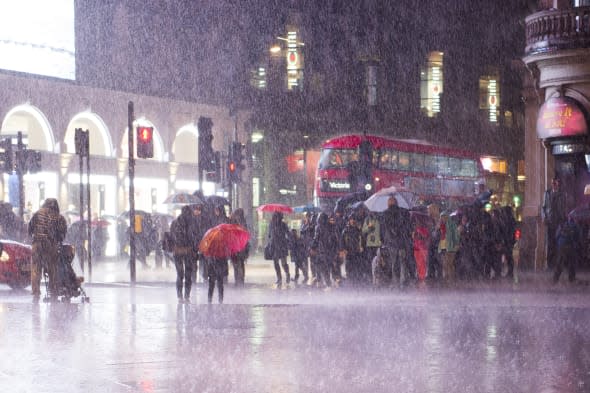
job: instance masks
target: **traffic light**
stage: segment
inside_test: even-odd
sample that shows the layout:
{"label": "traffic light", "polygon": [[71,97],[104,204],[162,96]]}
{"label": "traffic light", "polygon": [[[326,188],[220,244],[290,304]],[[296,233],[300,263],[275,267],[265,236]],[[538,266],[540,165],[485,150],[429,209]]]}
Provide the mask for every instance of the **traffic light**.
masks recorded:
{"label": "traffic light", "polygon": [[153,158],[153,127],[141,126],[137,126],[137,158]]}
{"label": "traffic light", "polygon": [[80,128],[75,128],[75,153],[83,157],[87,157],[89,154],[89,130],[84,131],[84,130]]}
{"label": "traffic light", "polygon": [[213,135],[212,130],[213,123],[210,117],[200,117],[197,124],[198,132],[198,162],[200,170],[209,171],[215,171],[215,153],[212,146]]}
{"label": "traffic light", "polygon": [[212,171],[207,171],[205,174],[206,181],[216,183],[220,183],[221,181],[221,156],[219,151],[214,152],[215,169]]}
{"label": "traffic light", "polygon": [[245,157],[244,152],[244,147],[245,147],[242,143],[235,141],[237,142],[232,142],[231,148],[230,150],[232,154],[232,160],[235,165],[235,177],[237,180],[237,182],[241,182],[242,178],[242,171],[246,168],[244,162]]}
{"label": "traffic light", "polygon": [[231,184],[232,183],[238,183],[240,180],[238,176],[236,157],[235,149],[235,145],[234,143],[230,144],[230,145],[227,164],[227,168],[228,178]]}
{"label": "traffic light", "polygon": [[13,173],[12,172],[14,168],[13,159],[12,141],[9,137],[0,141],[0,147],[5,151],[0,154],[0,159],[1,163],[0,163],[2,171],[9,173]]}

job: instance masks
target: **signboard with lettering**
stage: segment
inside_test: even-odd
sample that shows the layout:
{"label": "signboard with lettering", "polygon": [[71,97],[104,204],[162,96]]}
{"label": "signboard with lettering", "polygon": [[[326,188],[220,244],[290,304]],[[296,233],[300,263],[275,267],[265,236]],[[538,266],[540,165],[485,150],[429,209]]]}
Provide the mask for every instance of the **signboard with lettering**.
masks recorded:
{"label": "signboard with lettering", "polygon": [[588,130],[587,123],[584,114],[577,101],[569,97],[559,97],[555,98],[551,98],[544,103],[540,109],[537,121],[537,134],[539,138],[543,139],[561,137],[569,137],[587,134]]}

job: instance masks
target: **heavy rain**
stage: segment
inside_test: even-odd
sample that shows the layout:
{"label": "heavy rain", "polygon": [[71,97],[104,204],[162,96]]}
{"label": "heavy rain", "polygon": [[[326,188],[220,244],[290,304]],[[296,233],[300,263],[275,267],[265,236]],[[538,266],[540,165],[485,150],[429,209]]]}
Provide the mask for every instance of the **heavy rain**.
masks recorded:
{"label": "heavy rain", "polygon": [[27,0],[0,5],[0,392],[590,392],[590,141],[589,0],[395,1],[224,0],[122,1]]}

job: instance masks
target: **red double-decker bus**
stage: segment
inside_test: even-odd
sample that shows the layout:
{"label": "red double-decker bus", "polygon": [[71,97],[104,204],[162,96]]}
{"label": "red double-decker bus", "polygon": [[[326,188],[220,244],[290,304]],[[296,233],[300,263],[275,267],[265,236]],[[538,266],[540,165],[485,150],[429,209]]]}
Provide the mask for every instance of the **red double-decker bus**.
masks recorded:
{"label": "red double-decker bus", "polygon": [[332,210],[337,199],[351,192],[364,191],[375,192],[382,188],[393,186],[414,192],[424,203],[437,202],[446,208],[452,208],[461,203],[472,201],[480,190],[485,181],[483,168],[478,154],[463,150],[433,145],[422,141],[399,140],[369,135],[346,135],[327,140],[321,147],[314,188],[316,203],[322,210]]}

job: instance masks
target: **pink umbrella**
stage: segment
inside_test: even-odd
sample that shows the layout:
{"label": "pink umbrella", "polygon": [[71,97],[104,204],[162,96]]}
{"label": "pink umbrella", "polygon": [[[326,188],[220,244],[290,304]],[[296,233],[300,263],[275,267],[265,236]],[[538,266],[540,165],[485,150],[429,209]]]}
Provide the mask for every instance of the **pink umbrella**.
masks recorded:
{"label": "pink umbrella", "polygon": [[276,212],[289,213],[293,213],[293,208],[287,205],[274,203],[275,204],[266,204],[262,205],[257,208],[257,211],[262,212],[268,212],[272,213]]}

